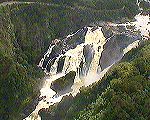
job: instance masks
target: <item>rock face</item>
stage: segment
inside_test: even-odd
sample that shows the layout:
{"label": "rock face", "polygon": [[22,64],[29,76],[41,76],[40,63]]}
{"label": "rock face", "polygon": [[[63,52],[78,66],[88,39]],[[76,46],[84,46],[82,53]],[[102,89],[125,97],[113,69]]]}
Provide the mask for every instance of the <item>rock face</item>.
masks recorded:
{"label": "rock face", "polygon": [[62,116],[63,114],[60,115],[60,114],[57,114],[57,116],[54,115],[56,114],[52,112],[51,114],[51,112],[52,110],[57,108],[60,107],[59,112],[59,113],[63,112],[61,113],[65,113],[63,111],[69,108],[72,103],[72,102],[74,98],[74,97],[70,95],[68,96],[69,95],[63,97],[61,102],[57,103],[49,108],[45,109],[44,108],[39,111],[39,115],[40,115],[42,120],[62,120],[59,118],[64,118]]}
{"label": "rock face", "polygon": [[65,88],[69,88],[73,85],[76,74],[76,72],[72,71],[70,72],[64,76],[59,78],[59,79],[56,80],[52,82],[51,86],[50,87],[51,89],[57,92],[63,91],[67,89]]}
{"label": "rock face", "polygon": [[[51,66],[52,66],[59,55],[67,53],[65,52],[71,49],[74,49],[76,46],[81,44],[84,43],[85,39],[85,35],[87,31],[87,28],[85,27],[81,29],[80,29],[76,32],[70,35],[66,36],[66,37],[59,40],[59,42],[51,42],[54,43],[50,45],[49,48],[53,48],[52,49],[49,55],[47,56],[49,57],[45,57],[45,58],[42,65],[43,68],[46,68],[47,71],[50,72]],[[63,64],[64,56],[62,59],[62,56],[59,60],[59,64],[58,62],[60,68],[61,68]],[[57,72],[59,72],[63,69],[59,69],[58,67]],[[53,46],[55,47],[52,47]]]}
{"label": "rock face", "polygon": [[124,49],[125,49],[132,43],[140,39],[141,38],[139,34],[132,31],[133,28],[127,29],[125,25],[121,25],[113,23],[101,22],[103,23],[99,23],[99,26],[95,26],[85,27],[80,29],[76,32],[69,35],[59,40],[56,40],[59,42],[51,42],[54,44],[50,44],[48,51],[45,53],[39,64],[39,68],[40,67],[46,71],[51,74],[63,73],[65,74],[69,72],[70,71],[76,71],[77,74],[80,78],[87,75],[90,72],[94,72],[101,71],[105,69],[122,58],[124,54]]}
{"label": "rock face", "polygon": [[[117,10],[119,12],[109,11],[109,15],[106,9],[102,10],[98,10],[90,9],[87,6],[79,7],[75,4],[77,6],[71,6],[52,4],[45,4],[37,2],[42,0],[38,0],[34,3],[26,3],[22,2],[18,4],[17,2],[13,4],[8,2],[4,3],[1,7],[0,13],[2,18],[0,31],[2,32],[2,38],[0,41],[0,56],[2,60],[0,68],[2,67],[2,73],[0,77],[3,85],[0,89],[2,92],[1,96],[5,99],[0,99],[0,105],[2,108],[0,119],[5,119],[10,116],[10,119],[20,111],[18,108],[24,108],[29,102],[28,97],[35,93],[32,88],[38,84],[38,82],[34,80],[44,75],[41,71],[41,74],[35,64],[39,62],[40,55],[47,49],[49,44],[54,45],[51,55],[48,56],[48,58],[45,58],[43,66],[48,72],[52,70],[56,73],[62,72],[63,68],[66,64],[66,60],[71,60],[71,56],[63,56],[68,50],[76,48],[80,44],[84,43],[85,39],[84,38],[87,31],[86,27],[76,32],[74,37],[73,35],[67,36],[67,39],[56,40],[55,38],[57,38],[64,36],[71,32],[76,30],[92,22],[102,20],[108,19],[110,20],[115,13],[119,14],[125,11],[121,9]],[[86,68],[90,68],[90,62],[92,63],[95,61],[91,61],[93,53],[95,52],[91,52],[90,57],[90,61],[88,60],[88,57],[85,57],[86,61],[81,60],[81,65],[86,66]],[[86,51],[93,50],[92,45],[88,45],[91,47],[85,47],[85,56],[89,55]],[[121,17],[119,18],[126,17],[127,14],[124,15],[118,15]],[[96,27],[91,30],[92,33],[98,28]],[[81,68],[81,72],[85,69]],[[10,96],[8,100],[6,96]],[[19,120],[19,112],[17,117]],[[117,16],[112,18],[118,18]],[[51,41],[55,39],[54,42]],[[87,74],[88,69],[86,69]],[[58,56],[61,54],[62,56]],[[135,13],[131,14],[134,15]],[[78,56],[75,57],[78,58]]]}
{"label": "rock face", "polygon": [[104,50],[102,52],[101,59],[100,57],[99,65],[101,66],[101,70],[103,70],[114,63],[115,62],[119,60],[123,57],[124,53],[124,51],[123,50],[130,44],[137,40],[141,39],[140,34],[136,33],[135,33],[130,29],[134,29],[132,27],[129,29],[125,28],[124,26],[120,26],[118,23],[118,25],[116,24],[110,23],[110,25],[105,23],[105,27],[104,25],[102,29],[104,35],[107,40],[106,44],[104,46]]}
{"label": "rock face", "polygon": [[100,59],[100,63],[99,63],[101,66],[102,70],[113,64],[115,62],[122,58],[124,54],[123,52],[123,48],[124,50],[127,46],[128,45],[132,43],[133,41],[134,43],[134,38],[132,37],[127,36],[124,34],[120,34],[122,35],[117,35],[111,38],[104,46],[104,51],[103,51]]}
{"label": "rock face", "polygon": [[[58,99],[60,103],[61,98],[65,95],[72,94],[74,97],[80,91],[81,86],[89,86],[93,83],[96,82],[102,78],[110,67],[117,62],[129,51],[133,48],[136,48],[142,40],[140,35],[136,28],[137,26],[134,27],[133,24],[129,23],[123,24],[119,23],[104,22],[94,26],[85,27],[59,40],[54,40],[47,51],[43,56],[39,64],[39,66],[52,76],[60,76],[55,79],[49,79],[54,82],[47,84],[49,90],[49,85],[52,90],[56,91],[52,97],[47,98],[51,98],[46,101],[53,101],[51,105],[55,104]],[[70,75],[73,70],[74,74]],[[66,75],[63,77],[58,75]],[[103,83],[109,82],[109,80]],[[69,91],[71,87],[71,92]],[[96,92],[99,90],[97,88]],[[51,93],[49,91],[48,95]],[[63,117],[59,117],[60,119]]]}

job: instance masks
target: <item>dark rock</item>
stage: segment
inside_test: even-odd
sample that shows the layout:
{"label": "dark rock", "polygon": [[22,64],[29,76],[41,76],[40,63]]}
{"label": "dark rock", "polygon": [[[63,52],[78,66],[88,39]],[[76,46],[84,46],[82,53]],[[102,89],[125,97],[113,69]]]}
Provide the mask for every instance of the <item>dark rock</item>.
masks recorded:
{"label": "dark rock", "polygon": [[62,72],[65,60],[66,56],[61,56],[63,57],[60,57],[58,62],[57,73],[58,73]]}
{"label": "dark rock", "polygon": [[76,74],[76,72],[72,71],[70,72],[64,76],[60,78],[56,79],[58,80],[53,81],[50,87],[52,89],[58,93],[59,92],[66,89],[67,88],[72,86],[73,85]]}
{"label": "dark rock", "polygon": [[23,109],[23,117],[25,118],[30,115],[31,112],[34,111],[39,102],[39,96],[38,96],[32,100],[32,102]]}
{"label": "dark rock", "polygon": [[[72,34],[70,37],[66,37],[59,40],[54,39],[56,40],[52,41],[54,42],[52,43],[56,45],[53,47],[51,52],[49,56],[46,56],[45,60],[44,58],[43,66],[41,67],[46,68],[47,71],[49,72],[51,68],[51,67],[54,63],[57,57],[62,54],[63,54],[67,53],[65,52],[71,49],[73,49],[78,45],[85,42],[85,35],[88,29],[86,28],[88,27],[84,27],[84,28],[78,30],[77,32],[73,33]],[[58,63],[58,64],[60,68],[60,69],[57,70],[58,73],[62,71],[63,63],[64,58],[60,58],[60,59]],[[50,47],[52,46],[51,44]]]}
{"label": "dark rock", "polygon": [[41,96],[43,97],[39,97],[38,100],[39,101],[40,101],[46,98],[46,96]]}
{"label": "dark rock", "polygon": [[[93,48],[93,45],[85,45],[83,49],[83,52],[85,60],[84,67],[83,66],[79,69],[81,69],[80,73],[81,72],[80,74],[83,75],[87,75],[90,65],[94,57],[95,52]],[[80,64],[82,64],[83,61],[82,60]]]}
{"label": "dark rock", "polygon": [[102,27],[102,31],[104,35],[104,36],[106,39],[112,36],[113,34],[112,29],[111,31],[110,27],[104,26]]}
{"label": "dark rock", "polygon": [[102,70],[113,64],[113,63],[118,61],[119,60],[123,57],[123,49],[124,49],[130,44],[135,41],[139,39],[139,37],[140,36],[131,34],[130,36],[125,34],[117,34],[115,35],[108,41],[107,42],[104,46],[104,49],[101,56],[99,65],[101,66]]}

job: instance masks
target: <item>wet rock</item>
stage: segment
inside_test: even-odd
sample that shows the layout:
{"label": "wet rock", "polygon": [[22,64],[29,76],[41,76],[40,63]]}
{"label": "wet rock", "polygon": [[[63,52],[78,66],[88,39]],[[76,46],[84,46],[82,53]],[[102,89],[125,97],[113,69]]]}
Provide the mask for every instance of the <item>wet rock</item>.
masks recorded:
{"label": "wet rock", "polygon": [[[85,35],[88,29],[86,28],[88,27],[85,27],[78,30],[78,31],[69,35],[64,38],[60,39],[57,39],[53,40],[50,46],[51,48],[53,44],[54,45],[55,45],[52,49],[51,53],[47,56],[46,57],[44,60],[42,67],[45,68],[47,68],[45,69],[49,72],[51,68],[51,67],[54,63],[57,57],[62,54],[63,54],[67,53],[65,52],[71,49],[73,49],[78,45],[85,42]],[[61,59],[58,63],[59,67],[60,66],[62,67],[56,71],[58,72],[61,72],[63,65],[63,63]]]}
{"label": "wet rock", "polygon": [[61,56],[63,57],[60,57],[58,62],[57,73],[58,73],[62,72],[65,60],[66,56]]}
{"label": "wet rock", "polygon": [[51,84],[50,88],[58,93],[59,92],[66,89],[67,88],[72,86],[73,85],[76,74],[76,72],[72,71],[70,72],[64,76],[60,78],[59,78],[51,83]]}
{"label": "wet rock", "polygon": [[113,34],[113,33],[110,27],[104,26],[103,25],[102,29],[101,29],[104,35],[104,36],[106,39],[112,36]]}
{"label": "wet rock", "polygon": [[104,50],[103,51],[100,59],[99,64],[100,65],[102,70],[113,64],[113,63],[118,61],[119,60],[123,57],[123,51],[128,45],[137,40],[138,40],[139,37],[136,35],[137,36],[133,35],[129,35],[131,36],[124,34],[115,34],[117,35],[113,35],[115,36],[113,37],[108,41],[107,42],[104,46]]}
{"label": "wet rock", "polygon": [[39,97],[38,100],[39,101],[40,101],[46,98],[46,96],[41,96],[43,97]]}

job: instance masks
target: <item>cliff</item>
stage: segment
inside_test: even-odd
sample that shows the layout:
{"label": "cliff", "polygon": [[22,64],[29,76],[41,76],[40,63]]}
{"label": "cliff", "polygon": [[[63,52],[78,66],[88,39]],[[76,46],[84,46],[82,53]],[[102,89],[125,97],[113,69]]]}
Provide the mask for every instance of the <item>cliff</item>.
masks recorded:
{"label": "cliff", "polygon": [[[70,96],[64,97],[61,102],[49,107],[49,109],[43,109],[39,111],[41,118],[45,120],[74,120],[72,119],[81,120],[98,119],[107,120],[107,119],[111,120],[118,119],[122,120],[129,119],[143,119],[147,120],[150,118],[149,113],[149,97],[150,83],[149,79],[150,67],[150,41],[145,41],[140,44],[140,46],[132,50],[125,55],[122,60],[111,68],[101,80],[85,88],[85,87],[81,88],[79,93],[74,97]],[[66,101],[69,101],[67,105]],[[65,107],[65,112],[64,110]]]}
{"label": "cliff", "polygon": [[[12,120],[21,119],[25,117],[27,113],[23,112],[24,108],[32,103],[38,94],[39,88],[42,83],[38,78],[43,78],[44,74],[41,69],[37,67],[39,60],[48,47],[49,44],[56,38],[61,38],[74,31],[96,21],[104,20],[109,21],[121,20],[124,18],[132,18],[138,11],[137,6],[135,0],[129,1],[123,2],[123,0],[119,0],[122,2],[116,2],[113,0],[106,7],[100,6],[96,6],[99,5],[97,0],[93,3],[82,0],[74,2],[72,0],[70,5],[65,1],[59,4],[53,1],[48,1],[44,2],[40,1],[21,2],[21,0],[18,0],[18,2],[11,2],[1,3],[0,8],[0,30],[1,34],[0,39],[0,63],[1,61],[0,70],[0,92],[0,119],[8,119]],[[103,0],[103,5],[107,3]],[[111,3],[114,2],[114,4]]]}

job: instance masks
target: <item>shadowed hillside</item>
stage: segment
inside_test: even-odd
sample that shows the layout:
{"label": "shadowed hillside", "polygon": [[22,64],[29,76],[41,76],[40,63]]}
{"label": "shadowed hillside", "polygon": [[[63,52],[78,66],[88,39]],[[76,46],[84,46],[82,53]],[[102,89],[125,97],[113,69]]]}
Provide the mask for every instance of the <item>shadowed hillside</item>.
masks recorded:
{"label": "shadowed hillside", "polygon": [[39,79],[45,76],[44,75],[43,71],[37,67],[39,60],[48,47],[55,38],[61,38],[77,30],[94,22],[101,21],[118,21],[130,19],[131,20],[138,12],[138,8],[136,4],[136,0],[94,0],[89,1],[83,0],[68,0],[70,1],[64,0],[60,2],[56,0],[28,0],[26,4],[24,0],[18,0],[18,3],[8,2],[4,4],[2,2],[6,2],[6,0],[2,0],[0,6],[0,45],[0,87],[0,119],[5,120],[14,120],[18,119],[19,120],[30,114],[33,110],[32,104],[37,97],[39,92],[39,88],[43,81]]}

